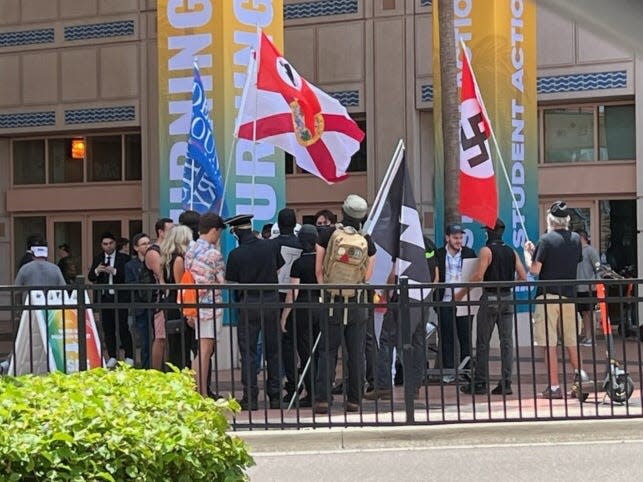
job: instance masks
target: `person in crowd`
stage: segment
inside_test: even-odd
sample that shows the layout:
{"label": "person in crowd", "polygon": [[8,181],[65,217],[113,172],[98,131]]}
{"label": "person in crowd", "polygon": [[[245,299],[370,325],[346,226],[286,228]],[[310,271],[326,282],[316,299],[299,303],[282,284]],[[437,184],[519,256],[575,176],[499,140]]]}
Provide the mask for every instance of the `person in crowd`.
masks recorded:
{"label": "person in crowd", "polygon": [[25,264],[20,268],[14,281],[14,285],[19,286],[32,286],[36,287],[63,286],[67,284],[58,266],[48,261],[47,262],[48,252],[47,242],[41,238],[39,239],[33,238],[33,244],[27,247],[33,258],[31,261]]}
{"label": "person in crowd", "polygon": [[17,266],[17,270],[20,270],[21,267],[30,262],[34,259],[34,255],[31,250],[31,246],[35,246],[39,243],[45,242],[43,236],[39,234],[33,234],[27,237],[26,244],[26,251],[19,261]]}
{"label": "person in crowd", "polygon": [[127,238],[123,237],[119,237],[117,241],[117,245],[116,250],[129,257],[131,257],[132,254],[130,248],[130,240]]}
{"label": "person in crowd", "polygon": [[[243,410],[258,410],[257,361],[257,344],[261,330],[263,334],[263,344],[267,366],[266,394],[269,398],[269,408],[280,408],[282,391],[281,387],[279,345],[280,330],[279,325],[278,292],[270,290],[249,289],[234,291],[235,302],[242,304],[239,314],[239,321],[237,333],[241,362],[243,397],[240,403]],[[252,215],[238,215],[225,221],[232,229],[233,235],[238,239],[239,245],[229,253],[226,268],[226,280],[231,283],[252,284],[278,284],[278,270],[285,264],[280,252],[279,245],[271,241],[261,241],[252,235]]]}
{"label": "person in crowd", "polygon": [[[164,238],[160,247],[162,268],[164,279],[164,283],[169,285],[179,283],[185,270],[185,255],[189,248],[192,241],[192,230],[187,226],[182,225],[172,228]],[[180,331],[172,333],[166,332],[168,347],[168,361],[179,368],[185,368],[191,366],[190,352],[194,335],[194,331],[184,320],[180,309],[177,305],[175,308],[168,309],[165,314],[166,325],[171,322]],[[164,302],[177,304],[177,289],[169,289],[165,291]]]}
{"label": "person in crowd", "polygon": [[337,217],[334,213],[327,209],[322,209],[314,214],[315,226],[320,227],[325,227],[334,226],[337,222]]}
{"label": "person in crowd", "polygon": [[[441,365],[443,369],[452,370],[455,366],[455,339],[456,333],[459,343],[460,363],[471,356],[471,328],[472,316],[467,315],[457,316],[456,304],[447,304],[439,307],[438,311],[440,336]],[[475,251],[468,247],[463,245],[464,237],[464,230],[461,224],[455,223],[447,225],[445,233],[445,245],[436,251],[440,283],[453,283],[458,284],[463,282],[462,276],[463,260],[477,257]],[[445,302],[457,301],[454,297],[461,290],[448,286],[438,291],[437,296]],[[455,375],[449,373],[443,376],[443,383],[453,383],[456,379]]]}
{"label": "person in crowd", "polygon": [[65,279],[68,284],[72,284],[78,273],[77,264],[77,260],[72,257],[71,249],[67,243],[63,243],[58,246],[58,252],[59,260],[57,264]]}
{"label": "person in crowd", "polygon": [[[135,307],[133,311],[133,327],[140,346],[140,367],[146,369],[150,369],[150,347],[151,343],[150,328],[150,310],[142,307]],[[146,251],[151,243],[149,236],[144,233],[138,233],[132,239],[132,243],[135,257],[126,263],[125,268],[125,284],[135,284],[139,283],[139,275],[143,266]],[[134,300],[137,301],[136,291],[134,291]]]}
{"label": "person in crowd", "polygon": [[[172,218],[160,218],[155,224],[155,229],[156,241],[150,245],[145,254],[144,263],[146,268],[151,272],[154,282],[158,284],[164,284],[164,279],[161,259],[160,246],[169,232],[174,226]],[[165,355],[166,341],[165,314],[162,309],[156,309],[153,315],[153,330],[154,336],[152,345],[151,362],[152,368],[160,371],[163,367],[163,360]],[[152,294],[151,301],[161,301],[162,297],[162,290],[157,290]]]}
{"label": "person in crowd", "polygon": [[209,364],[215,348],[217,327],[221,326],[223,319],[222,298],[221,289],[214,289],[212,285],[222,285],[225,281],[225,267],[222,254],[217,248],[225,224],[219,215],[211,212],[200,215],[199,224],[199,239],[190,247],[185,255],[184,269],[189,270],[197,285],[209,285],[198,291],[198,302],[202,305],[219,304],[212,308],[199,308],[196,318],[190,318],[186,321],[195,331],[198,342],[198,353],[192,362],[192,367],[195,372],[197,386],[200,394],[205,397],[210,394]]}
{"label": "person in crowd", "polygon": [[[598,272],[600,268],[600,256],[598,252],[590,243],[587,231],[581,229],[576,231],[580,238],[582,249],[582,261],[578,263],[577,270],[577,280],[594,280],[598,278]],[[592,346],[593,334],[592,328],[594,304],[587,302],[579,302],[577,305],[577,310],[582,318],[583,324],[583,335],[580,344],[584,346]],[[587,298],[595,296],[595,286],[591,284],[577,285],[577,298]]]}
{"label": "person in crowd", "polygon": [[[280,321],[281,329],[284,334],[289,332],[294,341],[298,357],[303,368],[308,360],[310,360],[304,379],[303,385],[306,391],[306,396],[298,399],[298,407],[312,407],[314,381],[317,364],[315,360],[317,355],[311,351],[319,331],[319,325],[320,311],[314,307],[319,303],[320,293],[319,288],[310,288],[300,289],[299,284],[312,285],[317,285],[315,270],[316,244],[318,239],[318,233],[315,226],[304,224],[297,235],[302,249],[301,256],[292,263],[289,274],[290,284],[294,287],[286,292],[285,307],[282,311]],[[286,385],[287,393],[284,402],[289,403],[295,391],[298,381],[296,375],[296,365],[293,369],[293,378],[286,382],[293,386]],[[290,360],[286,356],[284,347],[284,362],[287,367],[289,362],[294,364],[294,351]],[[294,304],[294,311],[289,305]]]}
{"label": "person in crowd", "polygon": [[[319,357],[317,371],[314,412],[321,414],[328,413],[331,400],[330,386],[334,380],[338,349],[344,339],[347,357],[345,367],[347,372],[345,378],[348,385],[343,387],[346,393],[345,410],[349,412],[359,411],[363,392],[365,340],[368,317],[368,309],[357,304],[361,301],[367,301],[363,298],[367,290],[358,290],[354,297],[334,297],[329,295],[324,299],[325,303],[344,301],[348,306],[330,309],[327,316],[323,315],[320,327]],[[331,251],[337,246],[336,237],[343,233],[360,234],[362,223],[368,212],[367,202],[358,195],[349,194],[343,204],[341,226],[321,230],[316,248],[315,267],[316,278],[319,284],[326,284],[331,277],[328,271],[331,266],[331,259],[339,254]],[[370,236],[363,236],[362,244],[367,248],[364,262],[359,271],[360,278],[355,284],[366,283],[371,276],[375,260],[376,247]]]}
{"label": "person in crowd", "polygon": [[115,289],[114,285],[125,284],[125,264],[129,261],[129,257],[124,255],[116,250],[116,237],[110,233],[106,232],[101,235],[101,251],[94,258],[88,274],[88,280],[97,285],[98,301],[101,305],[100,314],[108,357],[106,365],[108,369],[115,367],[118,358],[119,340],[125,354],[125,363],[133,366],[133,343],[128,324],[128,309],[123,307],[115,308],[110,306],[117,302],[121,303],[129,301],[129,291]]}
{"label": "person in crowd", "polygon": [[264,239],[270,239],[272,235],[272,233],[273,223],[268,223],[263,225],[261,232],[261,238]]}
{"label": "person in crowd", "polygon": [[190,228],[193,234],[193,239],[194,243],[199,237],[199,225],[200,215],[197,211],[191,210],[187,210],[182,212],[178,220],[179,224],[186,226]]}
{"label": "person in crowd", "polygon": [[[543,397],[549,399],[563,399],[559,381],[557,351],[558,334],[561,333],[563,348],[567,348],[567,358],[575,371],[575,385],[586,381],[587,376],[582,369],[577,346],[578,324],[575,304],[567,299],[574,297],[574,286],[562,284],[539,287],[537,300],[543,300],[546,304],[536,304],[534,316],[534,341],[537,346],[545,347],[544,357],[549,376],[549,384],[542,393]],[[524,249],[527,268],[534,275],[538,275],[540,280],[575,280],[577,275],[577,264],[582,261],[582,248],[579,234],[569,231],[570,215],[565,201],[556,201],[549,208],[546,215],[547,233],[541,236],[536,245],[529,241],[525,243]],[[576,389],[572,385],[572,393],[576,393]]]}
{"label": "person in crowd", "polygon": [[[480,307],[477,315],[476,354],[475,370],[472,384],[461,387],[461,391],[468,394],[486,394],[488,389],[488,370],[489,344],[496,324],[500,341],[501,363],[501,379],[491,393],[495,395],[512,395],[511,383],[513,362],[513,307],[511,286],[484,287]],[[498,218],[493,227],[486,226],[487,244],[480,249],[479,256],[480,260],[477,271],[471,277],[470,282],[479,282],[483,281],[497,282],[527,279],[526,271],[517,253],[502,240],[505,229],[505,223]],[[461,300],[468,290],[462,290],[458,296]]]}
{"label": "person in crowd", "polygon": [[[302,245],[299,239],[294,233],[296,222],[296,215],[293,209],[285,208],[278,212],[278,225],[279,233],[272,241],[277,244],[284,262],[278,273],[278,281],[281,286],[289,283],[292,264],[300,257],[302,250]],[[293,334],[292,317],[287,317],[285,326],[282,332],[282,360],[286,377],[284,402],[288,403],[295,392],[297,381],[298,364],[295,354],[295,340]],[[283,303],[289,290],[285,289],[279,289],[279,300]]]}

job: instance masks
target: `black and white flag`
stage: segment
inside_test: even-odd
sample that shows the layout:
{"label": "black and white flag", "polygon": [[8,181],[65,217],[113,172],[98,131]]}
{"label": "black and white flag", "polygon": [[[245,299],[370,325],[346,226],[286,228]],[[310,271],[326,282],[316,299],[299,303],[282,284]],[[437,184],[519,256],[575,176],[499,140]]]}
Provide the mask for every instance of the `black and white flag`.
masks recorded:
{"label": "black and white flag", "polygon": [[[426,251],[420,217],[415,204],[409,172],[406,164],[404,144],[400,141],[376,198],[372,209],[366,224],[366,233],[370,234],[377,247],[376,259],[373,274],[369,282],[375,285],[385,283],[395,264],[397,277],[407,277],[410,286],[409,293],[410,298],[420,301],[426,298],[430,293],[429,289],[412,288],[413,285],[430,283],[430,274],[425,255]],[[413,331],[416,326],[414,322],[411,327]]]}

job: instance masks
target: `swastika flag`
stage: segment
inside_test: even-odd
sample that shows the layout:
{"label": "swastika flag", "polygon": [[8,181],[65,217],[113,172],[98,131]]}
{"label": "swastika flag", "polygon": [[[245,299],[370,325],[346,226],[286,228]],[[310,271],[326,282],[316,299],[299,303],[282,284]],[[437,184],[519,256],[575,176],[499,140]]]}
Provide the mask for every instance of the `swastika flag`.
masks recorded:
{"label": "swastika flag", "polygon": [[484,225],[493,227],[498,216],[498,196],[493,164],[488,140],[491,134],[490,125],[469,60],[463,52],[461,96],[460,145],[460,210],[461,214],[468,216]]}

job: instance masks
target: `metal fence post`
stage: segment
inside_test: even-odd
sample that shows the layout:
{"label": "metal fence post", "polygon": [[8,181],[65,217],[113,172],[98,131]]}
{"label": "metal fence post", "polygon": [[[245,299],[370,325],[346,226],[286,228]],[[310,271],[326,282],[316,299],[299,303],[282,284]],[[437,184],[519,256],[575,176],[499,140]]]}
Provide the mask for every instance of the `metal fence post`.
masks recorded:
{"label": "metal fence post", "polygon": [[415,388],[412,383],[413,377],[413,353],[410,312],[409,297],[408,278],[404,277],[400,277],[399,282],[399,314],[401,334],[402,356],[402,361],[404,369],[404,394],[406,417],[407,423],[414,423],[414,406]]}
{"label": "metal fence post", "polygon": [[79,371],[87,371],[87,340],[85,316],[85,312],[86,308],[84,294],[85,296],[85,289],[84,291],[85,283],[84,276],[78,275],[75,280],[77,299],[77,322],[78,344],[79,367]]}

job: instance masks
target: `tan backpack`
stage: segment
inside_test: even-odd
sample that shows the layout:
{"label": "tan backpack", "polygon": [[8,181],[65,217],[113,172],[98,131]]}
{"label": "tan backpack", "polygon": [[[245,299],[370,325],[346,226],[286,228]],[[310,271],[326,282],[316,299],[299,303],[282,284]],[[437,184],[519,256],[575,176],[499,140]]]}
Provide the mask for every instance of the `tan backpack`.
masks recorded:
{"label": "tan backpack", "polygon": [[[338,285],[344,284],[351,285],[360,284],[364,282],[369,259],[368,254],[368,244],[366,238],[355,228],[338,224],[330,237],[323,262],[323,280],[325,284]],[[326,290],[333,296],[340,296],[345,298],[357,296],[357,289],[335,289]]]}

